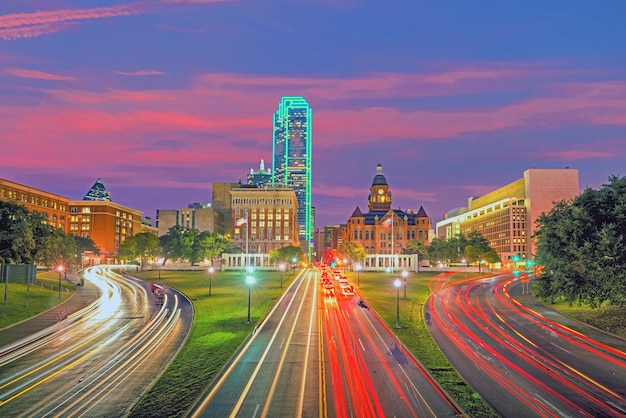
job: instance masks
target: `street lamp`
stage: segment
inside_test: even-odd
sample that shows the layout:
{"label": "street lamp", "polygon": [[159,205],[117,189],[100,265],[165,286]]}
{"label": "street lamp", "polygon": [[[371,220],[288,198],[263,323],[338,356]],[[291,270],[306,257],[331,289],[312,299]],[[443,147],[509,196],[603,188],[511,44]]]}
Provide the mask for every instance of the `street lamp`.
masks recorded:
{"label": "street lamp", "polygon": [[402,284],[401,280],[400,279],[396,279],[394,283],[395,286],[397,291],[397,296],[396,315],[396,328],[401,328],[399,318],[399,289]]}
{"label": "street lamp", "polygon": [[359,262],[355,267],[357,271],[357,286],[360,287],[360,272],[362,268],[361,264]]}
{"label": "street lamp", "polygon": [[251,304],[251,300],[250,296],[251,292],[251,286],[254,284],[255,280],[253,276],[250,275],[246,277],[246,282],[248,286],[248,308],[247,319],[246,323],[249,324],[251,323],[250,310]]}
{"label": "street lamp", "polygon": [[407,298],[406,293],[406,288],[408,272],[405,270],[403,270],[402,275],[404,279],[404,300],[408,299]]}
{"label": "street lamp", "polygon": [[213,295],[212,294],[212,278],[214,271],[214,269],[211,265],[208,270],[210,280],[209,281],[209,296]]}
{"label": "street lamp", "polygon": [[286,264],[282,263],[279,265],[280,273],[280,286],[282,289],[283,285],[283,273],[285,269],[285,265]]}
{"label": "street lamp", "polygon": [[58,297],[60,300],[61,296],[61,279],[63,275],[64,267],[61,265],[59,265],[57,269],[59,274],[58,279]]}

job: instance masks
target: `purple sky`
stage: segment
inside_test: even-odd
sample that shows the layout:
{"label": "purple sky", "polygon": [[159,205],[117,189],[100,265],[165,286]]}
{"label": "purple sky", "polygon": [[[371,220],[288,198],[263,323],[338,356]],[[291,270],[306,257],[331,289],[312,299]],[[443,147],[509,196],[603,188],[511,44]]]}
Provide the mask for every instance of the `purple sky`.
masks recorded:
{"label": "purple sky", "polygon": [[79,200],[100,176],[115,202],[139,210],[154,218],[156,209],[179,209],[191,202],[210,202],[211,182],[244,180],[251,168],[258,169],[261,158],[271,168],[272,119],[282,95],[304,96],[313,108],[313,203],[317,211],[317,227],[346,222],[356,205],[366,210],[369,187],[379,162],[392,190],[394,208],[415,209],[423,206],[435,223],[450,209],[465,205],[469,196],[477,196],[522,177],[525,168],[578,168],[581,188],[600,188],[611,175],[626,176],[626,1],[528,1],[524,2],[383,0],[270,0],[262,1],[152,0],[5,0],[0,3],[0,177]]}

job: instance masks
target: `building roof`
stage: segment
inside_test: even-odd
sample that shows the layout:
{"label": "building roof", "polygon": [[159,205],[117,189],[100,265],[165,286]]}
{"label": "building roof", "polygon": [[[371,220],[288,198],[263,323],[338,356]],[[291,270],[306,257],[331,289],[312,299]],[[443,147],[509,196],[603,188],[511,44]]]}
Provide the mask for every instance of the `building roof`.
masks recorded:
{"label": "building roof", "polygon": [[111,202],[111,198],[110,194],[105,187],[100,177],[97,180],[84,197],[83,200],[90,201],[107,201]]}
{"label": "building roof", "polygon": [[423,217],[428,217],[427,213],[426,212],[422,206],[420,206],[420,208],[415,216],[420,218]]}
{"label": "building roof", "polygon": [[372,184],[372,186],[388,186],[388,184],[384,175],[382,172],[382,165],[378,164],[376,168],[377,173],[374,177]]}
{"label": "building roof", "polygon": [[[403,221],[406,215],[409,225],[417,225],[416,219],[423,217],[427,217],[426,213],[421,207],[417,214],[416,213],[406,212],[400,209],[391,209],[400,220]],[[378,223],[382,223],[383,218],[390,212],[386,210],[374,210],[360,216],[365,218],[364,225],[374,225],[377,223],[376,219],[378,216]]]}
{"label": "building roof", "polygon": [[357,206],[353,212],[351,216],[352,217],[363,217],[363,214],[359,207]]}

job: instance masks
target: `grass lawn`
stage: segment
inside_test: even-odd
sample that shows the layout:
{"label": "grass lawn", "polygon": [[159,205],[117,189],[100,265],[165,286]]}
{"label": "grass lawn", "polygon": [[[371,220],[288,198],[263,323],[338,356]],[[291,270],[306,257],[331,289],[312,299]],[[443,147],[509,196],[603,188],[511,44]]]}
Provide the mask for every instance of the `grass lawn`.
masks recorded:
{"label": "grass lawn", "polygon": [[[411,273],[407,278],[406,291],[407,298],[404,300],[404,282],[399,290],[400,322],[401,328],[396,328],[396,314],[397,294],[393,282],[399,275],[392,275],[388,273],[370,272],[360,272],[360,279],[355,272],[348,272],[348,277],[351,283],[356,283],[360,281],[359,295],[371,306],[405,345],[443,387],[461,406],[470,416],[491,417],[497,416],[490,406],[468,385],[450,364],[433,340],[423,319],[423,309],[424,303],[430,294],[429,285],[430,279],[438,273],[434,272]],[[467,277],[467,274],[453,275],[450,281],[460,280]]]}
{"label": "grass lawn", "polygon": [[55,271],[37,272],[36,279],[37,283],[30,286],[30,293],[28,293],[28,286],[24,283],[15,283],[11,282],[6,285],[0,282],[0,329],[1,329],[36,315],[66,300],[72,295],[76,288],[73,284],[67,281],[63,280],[61,286],[62,290],[60,300],[58,297],[58,273]]}
{"label": "grass lawn", "polygon": [[[193,303],[195,314],[194,324],[187,342],[173,362],[156,384],[131,411],[129,417],[181,416],[192,404],[205,388],[209,382],[236,351],[248,336],[253,327],[271,307],[273,303],[282,293],[280,286],[280,273],[256,271],[254,275],[256,281],[251,290],[251,316],[252,324],[246,324],[248,290],[243,272],[217,272],[213,274],[212,285],[212,296],[208,297],[209,278],[205,271],[184,272],[162,271],[160,281],[157,272],[146,272],[132,273],[136,277],[175,288],[185,294]],[[295,277],[296,272],[284,272],[283,277],[283,286],[287,287]]]}
{"label": "grass lawn", "polygon": [[571,304],[563,299],[554,303],[544,302],[547,306],[568,316],[582,322],[624,338],[626,338],[626,307],[609,306],[607,303],[598,308],[593,309],[586,305]]}

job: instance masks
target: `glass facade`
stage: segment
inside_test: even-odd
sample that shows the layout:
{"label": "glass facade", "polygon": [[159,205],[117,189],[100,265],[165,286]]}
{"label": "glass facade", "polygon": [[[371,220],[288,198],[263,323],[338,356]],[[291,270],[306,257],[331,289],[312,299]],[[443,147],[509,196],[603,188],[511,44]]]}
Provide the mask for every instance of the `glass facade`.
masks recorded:
{"label": "glass facade", "polygon": [[301,97],[283,97],[273,119],[273,154],[272,183],[274,187],[288,187],[294,190],[298,204],[297,215],[299,227],[299,234],[300,242],[308,246],[303,250],[310,255],[312,234],[314,230],[311,203],[311,149],[312,111],[306,100]]}

